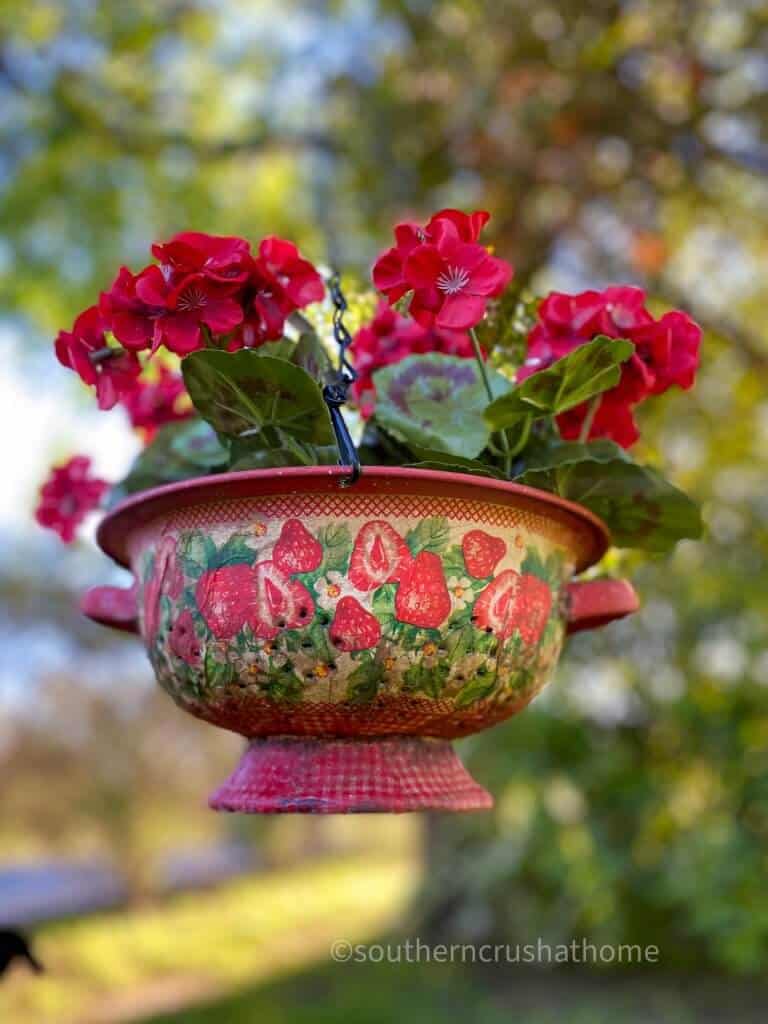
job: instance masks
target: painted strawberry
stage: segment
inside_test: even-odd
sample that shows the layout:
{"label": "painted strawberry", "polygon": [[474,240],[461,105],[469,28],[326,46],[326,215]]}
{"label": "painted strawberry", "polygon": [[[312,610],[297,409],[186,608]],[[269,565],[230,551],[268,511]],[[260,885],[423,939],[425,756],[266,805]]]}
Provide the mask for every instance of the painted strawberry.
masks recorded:
{"label": "painted strawberry", "polygon": [[195,666],[199,665],[201,658],[201,650],[199,640],[195,633],[194,622],[191,612],[187,609],[174,621],[169,630],[169,645],[172,653],[190,665]]}
{"label": "painted strawberry", "polygon": [[351,583],[357,590],[370,591],[385,583],[397,582],[412,559],[409,549],[404,539],[391,525],[384,521],[371,521],[361,526],[354,543],[348,575]]}
{"label": "painted strawberry", "polygon": [[228,639],[234,636],[248,620],[253,605],[255,582],[254,569],[246,564],[236,564],[207,571],[199,578],[195,592],[197,606],[211,631],[218,639]]}
{"label": "painted strawberry", "polygon": [[314,616],[315,608],[312,597],[306,587],[298,581],[289,579],[270,559],[256,564],[253,568],[253,585],[248,616],[248,621],[256,636],[267,640],[275,638],[281,630],[300,628],[309,624]]}
{"label": "painted strawberry", "polygon": [[278,540],[273,550],[272,559],[279,570],[286,575],[311,572],[318,568],[322,561],[323,553],[321,545],[304,526],[298,519],[290,519],[284,523]]}
{"label": "painted strawberry", "polygon": [[490,535],[481,530],[472,530],[465,534],[462,540],[462,551],[466,568],[470,575],[476,578],[481,579],[491,576],[495,568],[507,552],[507,545],[501,538]]}
{"label": "painted strawberry", "polygon": [[530,574],[524,574],[521,578],[521,582],[518,596],[515,606],[515,627],[519,629],[522,640],[530,646],[538,643],[545,628],[551,611],[552,603],[552,593],[548,584],[537,576]]}
{"label": "painted strawberry", "polygon": [[422,551],[410,563],[402,573],[395,597],[395,615],[399,621],[425,628],[438,628],[450,614],[452,605],[440,558],[434,553]]}
{"label": "painted strawberry", "polygon": [[334,647],[346,652],[368,649],[376,646],[381,636],[381,627],[377,618],[363,607],[356,598],[348,596],[340,599],[337,605],[334,617],[329,629],[329,635]]}
{"label": "painted strawberry", "polygon": [[551,591],[544,581],[531,574],[521,574],[514,570],[506,570],[489,583],[477,598],[473,610],[476,625],[483,629],[490,629],[502,640],[508,639],[516,629],[519,633],[525,644],[537,644],[549,617],[552,601]]}

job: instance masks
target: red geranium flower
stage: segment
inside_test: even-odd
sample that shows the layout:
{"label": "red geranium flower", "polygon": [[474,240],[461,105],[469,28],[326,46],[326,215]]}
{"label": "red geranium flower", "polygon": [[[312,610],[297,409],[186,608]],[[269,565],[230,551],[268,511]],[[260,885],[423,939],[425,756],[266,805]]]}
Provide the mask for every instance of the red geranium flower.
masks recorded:
{"label": "red geranium flower", "polygon": [[472,342],[465,332],[442,330],[426,327],[398,314],[382,300],[371,323],[359,329],[354,338],[350,350],[353,356],[357,377],[352,390],[362,415],[366,418],[373,414],[375,401],[375,386],[371,377],[378,368],[396,363],[410,355],[419,353],[436,352],[463,357],[473,357]]}
{"label": "red geranium flower", "polygon": [[443,220],[436,232],[436,243],[419,246],[411,251],[406,261],[404,273],[415,292],[410,307],[411,315],[422,324],[457,330],[473,327],[482,319],[489,298],[498,297],[511,279],[513,271],[510,264],[489,254],[482,245],[461,241],[453,225]]}
{"label": "red geranium flower", "polygon": [[135,275],[126,267],[121,267],[115,280],[108,291],[100,293],[99,307],[105,322],[119,342],[130,350],[140,350],[148,348],[154,337],[156,321],[163,314],[163,306],[150,307],[138,295],[136,289],[141,275]]}
{"label": "red geranium flower", "polygon": [[283,335],[286,318],[293,312],[323,298],[324,290],[322,279],[313,265],[301,257],[297,247],[290,242],[271,236],[261,241],[258,258],[249,260],[249,275],[243,298],[244,318],[230,348],[257,347],[267,341],[279,339]]}
{"label": "red geranium flower", "polygon": [[282,338],[286,318],[296,307],[291,303],[281,285],[267,270],[262,261],[251,260],[249,277],[243,299],[244,318],[235,335],[229,349],[255,348],[268,341]]}
{"label": "red geranium flower", "polygon": [[62,466],[52,469],[50,477],[42,487],[40,493],[40,500],[34,516],[41,526],[52,529],[57,532],[65,543],[70,543],[74,540],[76,529],[91,510],[97,507],[109,485],[106,481],[89,476],[91,461],[87,456],[75,456]]}
{"label": "red geranium flower", "polygon": [[454,209],[443,209],[435,214],[426,225],[422,226],[413,222],[405,222],[398,224],[395,228],[396,245],[385,252],[380,256],[373,268],[373,280],[375,287],[386,295],[390,303],[394,303],[414,287],[405,277],[404,270],[406,260],[411,251],[420,245],[435,242],[437,234],[437,229],[442,221],[453,225],[458,236],[462,241],[472,243],[477,242],[480,232],[491,216],[486,211],[476,211],[469,215]]}
{"label": "red geranium flower", "polygon": [[[61,364],[75,371],[86,384],[95,385],[99,408],[105,410],[112,408],[121,396],[132,390],[141,371],[141,366],[135,354],[116,349],[109,353],[103,351],[109,348],[105,335],[106,324],[97,306],[92,306],[78,316],[71,332],[60,331],[55,341],[55,353]],[[98,359],[92,359],[92,355],[98,352],[102,353]]]}
{"label": "red geranium flower", "polygon": [[264,270],[276,280],[294,309],[302,308],[324,297],[324,289],[322,279],[312,263],[301,257],[297,248],[293,243],[270,235],[262,241],[259,247],[259,262]]}
{"label": "red geranium flower", "polygon": [[157,379],[151,380],[144,379],[139,381],[137,386],[123,398],[122,404],[128,413],[132,426],[142,431],[146,443],[150,442],[156,434],[158,427],[168,423],[188,418],[193,412],[181,375],[161,365]]}
{"label": "red geranium flower", "polygon": [[158,266],[149,266],[136,279],[136,295],[151,309],[161,311],[154,319],[153,348],[162,343],[174,353],[183,356],[203,346],[201,326],[206,325],[213,334],[226,334],[239,325],[244,317],[241,306],[231,295],[232,285],[213,280],[202,273],[189,274],[177,283],[167,278]]}
{"label": "red geranium flower", "polygon": [[[528,335],[527,360],[517,373],[517,380],[523,380],[600,334],[632,341],[636,347],[632,357],[623,365],[619,385],[604,394],[590,427],[589,438],[608,437],[627,448],[640,436],[631,409],[651,394],[660,394],[673,385],[686,389],[692,387],[699,362],[701,328],[683,312],[673,311],[656,320],[645,307],[645,294],[641,289],[628,286],[607,287],[603,292],[588,291],[574,295],[553,292],[540,304],[537,323]],[[585,403],[557,417],[561,436],[568,439],[577,439],[591,403]]]}
{"label": "red geranium flower", "polygon": [[210,279],[228,283],[245,281],[248,275],[246,263],[250,253],[250,246],[247,240],[238,237],[214,236],[199,232],[188,231],[177,234],[167,243],[154,243],[151,250],[166,271],[171,271],[180,278],[192,273],[202,273]]}

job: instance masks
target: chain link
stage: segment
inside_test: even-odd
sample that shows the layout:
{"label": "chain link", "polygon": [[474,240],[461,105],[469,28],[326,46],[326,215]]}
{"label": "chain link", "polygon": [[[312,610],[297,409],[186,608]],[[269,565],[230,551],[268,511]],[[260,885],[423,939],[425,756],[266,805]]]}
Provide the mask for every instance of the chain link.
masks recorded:
{"label": "chain link", "polygon": [[333,322],[333,333],[339,352],[338,368],[323,389],[323,396],[328,406],[339,451],[339,464],[351,467],[351,473],[340,481],[342,486],[350,486],[356,482],[360,475],[361,469],[359,456],[340,408],[347,400],[349,387],[357,378],[356,371],[347,358],[347,352],[353,340],[343,321],[348,305],[342,290],[339,272],[334,270],[328,282],[329,294],[334,305]]}

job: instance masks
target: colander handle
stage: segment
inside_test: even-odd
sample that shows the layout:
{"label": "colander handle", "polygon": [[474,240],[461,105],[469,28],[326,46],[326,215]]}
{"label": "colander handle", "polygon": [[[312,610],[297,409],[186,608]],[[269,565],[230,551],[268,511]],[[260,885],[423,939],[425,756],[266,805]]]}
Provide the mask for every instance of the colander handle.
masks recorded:
{"label": "colander handle", "polygon": [[85,616],[98,623],[121,631],[138,634],[137,585],[126,588],[111,586],[99,586],[89,589],[80,599],[80,609]]}
{"label": "colander handle", "polygon": [[629,581],[606,578],[568,584],[567,630],[568,634],[599,627],[638,611],[640,599]]}

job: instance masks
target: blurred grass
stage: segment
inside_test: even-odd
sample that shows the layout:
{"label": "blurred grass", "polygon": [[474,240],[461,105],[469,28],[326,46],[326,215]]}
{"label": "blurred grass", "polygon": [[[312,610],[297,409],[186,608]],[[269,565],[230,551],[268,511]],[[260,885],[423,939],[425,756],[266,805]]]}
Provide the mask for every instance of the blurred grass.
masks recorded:
{"label": "blurred grass", "polygon": [[46,967],[44,976],[32,976],[19,967],[10,973],[0,994],[0,1021],[18,1024],[62,1024],[135,1019],[145,1013],[211,998],[231,988],[253,983],[327,956],[331,942],[341,934],[357,942],[392,926],[411,895],[418,876],[416,855],[402,854],[398,857],[355,857],[269,873],[209,891],[181,896],[161,905],[101,915],[44,927],[35,938],[35,949]]}
{"label": "blurred grass", "polygon": [[502,965],[471,970],[450,965],[386,963],[323,964],[260,987],[256,986],[211,1003],[177,1013],[143,1018],[139,1024],[366,1024],[421,1024],[426,1021],[457,1022],[476,1021],[486,1024],[705,1024],[763,1024],[766,992],[717,977],[660,976],[656,973],[610,974],[561,969],[538,969]]}

